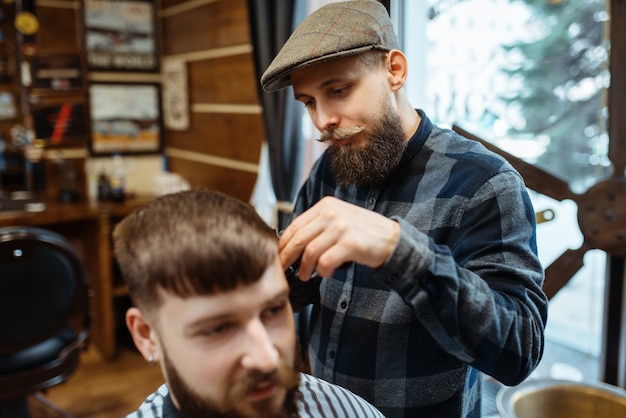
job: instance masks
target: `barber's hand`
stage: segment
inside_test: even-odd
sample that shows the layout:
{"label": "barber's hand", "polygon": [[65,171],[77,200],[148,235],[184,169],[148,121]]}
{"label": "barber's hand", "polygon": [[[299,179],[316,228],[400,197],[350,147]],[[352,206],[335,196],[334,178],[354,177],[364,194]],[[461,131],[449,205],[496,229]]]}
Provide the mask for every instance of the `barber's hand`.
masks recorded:
{"label": "barber's hand", "polygon": [[330,277],[336,269],[346,262],[354,262],[374,268],[381,266],[396,246],[400,233],[400,227],[398,223],[377,213],[340,200],[333,197],[326,197],[292,221],[282,234],[279,241],[281,262],[285,269],[301,257],[298,272],[299,279],[307,281],[315,270],[323,277]]}

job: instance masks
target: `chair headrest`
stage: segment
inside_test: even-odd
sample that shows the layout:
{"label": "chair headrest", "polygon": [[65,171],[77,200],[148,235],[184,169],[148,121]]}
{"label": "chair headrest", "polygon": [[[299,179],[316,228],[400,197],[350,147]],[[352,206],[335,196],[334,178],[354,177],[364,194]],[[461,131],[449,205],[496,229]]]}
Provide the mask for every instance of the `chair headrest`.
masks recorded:
{"label": "chair headrest", "polygon": [[39,228],[27,227],[0,228],[0,353],[6,354],[27,347],[45,340],[66,327],[72,317],[88,314],[88,279],[81,260],[70,242],[55,232]]}

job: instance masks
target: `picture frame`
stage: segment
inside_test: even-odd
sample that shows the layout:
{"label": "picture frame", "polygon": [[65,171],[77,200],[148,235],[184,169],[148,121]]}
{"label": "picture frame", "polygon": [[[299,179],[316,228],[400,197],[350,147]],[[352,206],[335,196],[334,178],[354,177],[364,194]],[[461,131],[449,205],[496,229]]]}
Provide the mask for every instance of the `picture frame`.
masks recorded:
{"label": "picture frame", "polygon": [[92,155],[138,154],[160,153],[162,151],[163,133],[161,110],[161,86],[156,83],[110,83],[92,83],[89,87],[89,119],[91,131],[89,143],[89,150]]}
{"label": "picture frame", "polygon": [[0,90],[0,121],[12,121],[16,119],[19,115],[17,99],[13,92],[4,90]]}
{"label": "picture frame", "polygon": [[62,103],[34,106],[31,109],[32,120],[36,138],[44,141],[47,146],[60,146],[86,144],[89,133],[87,117],[87,111],[85,103],[67,101]]}
{"label": "picture frame", "polygon": [[93,71],[157,72],[159,68],[155,6],[153,0],[84,0],[83,10],[85,43],[88,68]]}
{"label": "picture frame", "polygon": [[186,62],[180,59],[165,59],[162,63],[162,94],[163,116],[164,124],[166,128],[172,130],[185,131],[189,129],[190,125],[189,99],[188,90],[187,68]]}
{"label": "picture frame", "polygon": [[39,93],[46,92],[52,92],[57,93],[65,91],[74,91],[84,89],[84,79],[83,62],[78,54],[71,55],[36,55],[31,58],[30,62],[32,83],[31,87]]}

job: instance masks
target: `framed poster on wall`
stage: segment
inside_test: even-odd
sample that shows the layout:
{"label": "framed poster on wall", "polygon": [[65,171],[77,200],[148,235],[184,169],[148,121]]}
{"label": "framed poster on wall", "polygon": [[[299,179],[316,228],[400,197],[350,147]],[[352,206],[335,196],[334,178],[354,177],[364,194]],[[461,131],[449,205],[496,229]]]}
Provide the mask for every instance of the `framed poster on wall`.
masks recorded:
{"label": "framed poster on wall", "polygon": [[91,134],[90,139],[90,152],[94,155],[159,153],[162,149],[162,137],[163,133],[161,116],[160,85],[156,84],[103,83],[92,83],[89,87],[90,117]]}
{"label": "framed poster on wall", "polygon": [[16,97],[14,93],[15,92],[0,90],[0,121],[8,121],[16,119],[18,116],[18,106]]}
{"label": "framed poster on wall", "polygon": [[187,72],[186,64],[183,60],[177,59],[165,59],[162,64],[162,92],[163,118],[165,127],[169,129],[183,131],[189,129],[190,122],[189,117],[189,106]]}
{"label": "framed poster on wall", "polygon": [[84,85],[84,77],[80,55],[64,55],[54,56],[36,55],[31,58],[32,88],[43,91],[47,90],[56,92],[69,90],[82,89]]}
{"label": "framed poster on wall", "polygon": [[64,103],[54,104],[42,106],[33,106],[31,109],[36,138],[45,140],[48,145],[55,145],[86,144],[88,134],[87,123],[87,118],[84,103],[76,103],[66,102]]}
{"label": "framed poster on wall", "polygon": [[155,6],[153,0],[84,0],[84,21],[85,41],[88,67],[93,71],[157,71],[159,66],[157,43]]}

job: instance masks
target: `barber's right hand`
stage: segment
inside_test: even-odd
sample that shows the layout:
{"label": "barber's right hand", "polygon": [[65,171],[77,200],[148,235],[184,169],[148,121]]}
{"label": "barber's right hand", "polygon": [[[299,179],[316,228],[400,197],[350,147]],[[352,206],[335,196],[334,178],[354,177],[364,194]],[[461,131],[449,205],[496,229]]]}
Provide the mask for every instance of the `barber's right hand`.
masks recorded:
{"label": "barber's right hand", "polygon": [[306,282],[316,270],[321,277],[331,277],[336,269],[346,262],[354,262],[374,268],[381,266],[396,246],[400,233],[400,227],[398,223],[380,214],[340,200],[333,197],[325,197],[316,204],[292,221],[282,234],[279,241],[280,257],[284,269],[300,259],[297,277]]}

